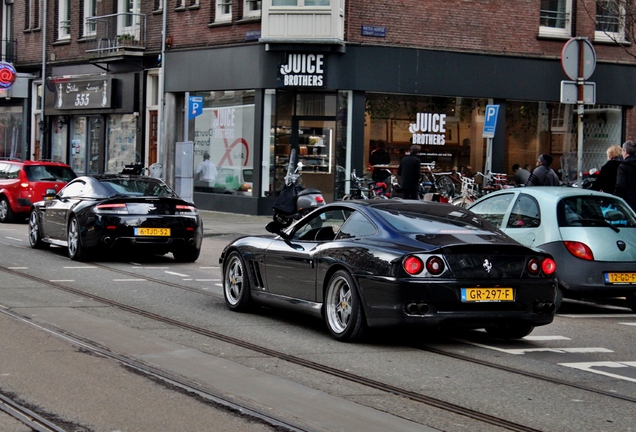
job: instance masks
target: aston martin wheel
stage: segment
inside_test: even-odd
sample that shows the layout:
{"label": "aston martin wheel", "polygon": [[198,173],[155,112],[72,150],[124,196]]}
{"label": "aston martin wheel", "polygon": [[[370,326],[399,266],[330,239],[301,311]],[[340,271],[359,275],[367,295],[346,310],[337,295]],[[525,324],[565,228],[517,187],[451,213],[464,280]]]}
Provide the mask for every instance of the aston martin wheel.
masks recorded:
{"label": "aston martin wheel", "polygon": [[337,340],[342,341],[351,341],[361,337],[365,329],[365,322],[360,298],[354,281],[350,274],[342,269],[333,274],[329,282],[325,296],[324,313],[324,317],[328,328],[333,337]]}
{"label": "aston martin wheel", "polygon": [[250,307],[252,302],[250,288],[249,278],[244,260],[238,252],[235,251],[230,253],[227,259],[227,263],[224,267],[223,290],[226,303],[231,310],[236,311],[245,311]]}
{"label": "aston martin wheel", "polygon": [[74,215],[69,222],[67,234],[68,254],[71,259],[77,261],[83,261],[87,259],[87,252],[83,247],[81,243],[80,232],[80,225],[78,220]]}
{"label": "aston martin wheel", "polygon": [[49,246],[49,244],[42,241],[42,235],[40,227],[40,219],[36,211],[34,209],[30,214],[29,219],[28,232],[29,242],[31,247],[38,249],[44,248]]}
{"label": "aston martin wheel", "polygon": [[489,336],[500,339],[520,339],[530,334],[534,330],[534,326],[530,324],[517,322],[503,322],[487,327],[486,330]]}
{"label": "aston martin wheel", "polygon": [[0,222],[5,223],[9,223],[13,221],[14,217],[13,211],[12,210],[8,201],[4,196],[0,200]]}

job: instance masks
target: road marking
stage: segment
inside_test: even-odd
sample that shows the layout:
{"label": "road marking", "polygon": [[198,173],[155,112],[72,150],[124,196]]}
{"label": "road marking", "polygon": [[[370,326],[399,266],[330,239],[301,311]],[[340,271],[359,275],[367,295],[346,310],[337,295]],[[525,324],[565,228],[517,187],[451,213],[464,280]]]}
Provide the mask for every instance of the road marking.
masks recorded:
{"label": "road marking", "polygon": [[621,323],[618,324],[620,324],[630,326],[636,326],[636,322],[625,322]]}
{"label": "road marking", "polygon": [[9,269],[14,270],[24,270],[29,268],[27,267],[8,267]]}
{"label": "road marking", "polygon": [[166,266],[163,266],[159,267],[149,266],[133,265],[132,268],[149,269],[167,269],[170,267]]}
{"label": "road marking", "polygon": [[190,275],[182,274],[170,271],[165,271],[164,273],[177,276],[183,277],[187,277]]}
{"label": "road marking", "polygon": [[636,378],[632,378],[603,371],[594,369],[596,367],[615,368],[636,367],[636,362],[613,362],[608,361],[604,362],[592,362],[570,363],[559,363],[559,365],[577,369],[602,375],[632,382],[636,382]]}
{"label": "road marking", "polygon": [[571,348],[545,348],[507,349],[478,343],[462,339],[454,339],[467,344],[469,344],[483,348],[514,355],[521,355],[529,353],[540,352],[567,353],[612,353],[613,351],[605,348],[595,347]]}
{"label": "road marking", "polygon": [[15,240],[13,241],[23,242],[23,240],[21,239],[9,237],[5,237],[6,239]]}
{"label": "road marking", "polygon": [[217,282],[222,280],[220,279],[195,279],[195,281],[200,282]]}
{"label": "road marking", "polygon": [[142,281],[146,281],[146,279],[136,278],[134,279],[113,279],[114,282],[133,282]]}
{"label": "road marking", "polygon": [[[636,318],[636,314],[623,314],[619,315],[613,314],[614,315],[606,314],[608,315],[600,314],[596,315],[592,314],[588,315],[561,315],[559,314],[556,316],[566,318],[588,318],[586,319],[595,318],[622,318],[620,319],[627,318]],[[625,310],[625,308],[617,308],[615,309],[621,310]]]}
{"label": "road marking", "polygon": [[558,340],[570,340],[572,339],[562,336],[541,336],[535,335],[537,336],[530,336],[524,336],[523,340],[541,341]]}
{"label": "road marking", "polygon": [[218,269],[221,267],[217,266],[208,266],[204,267],[199,267],[199,269]]}
{"label": "road marking", "polygon": [[94,266],[65,266],[62,268],[67,269],[95,269],[98,267]]}

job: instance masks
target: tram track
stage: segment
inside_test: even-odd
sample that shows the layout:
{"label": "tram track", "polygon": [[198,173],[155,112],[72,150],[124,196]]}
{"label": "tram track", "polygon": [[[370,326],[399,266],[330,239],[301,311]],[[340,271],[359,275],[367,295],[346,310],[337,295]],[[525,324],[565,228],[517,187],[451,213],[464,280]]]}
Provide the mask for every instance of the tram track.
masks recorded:
{"label": "tram track", "polygon": [[[0,394],[0,411],[2,411],[23,424],[29,427],[36,432],[66,432],[66,430],[58,426],[14,400],[4,395]],[[1,309],[0,312],[4,312]]]}
{"label": "tram track", "polygon": [[[164,316],[74,288],[59,282],[54,282],[1,266],[0,270],[18,276],[64,291],[88,298],[95,301],[150,319],[177,327],[194,333],[253,351],[277,359],[380,391],[401,397],[494,426],[513,431],[538,431],[536,429],[495,416],[483,413],[455,404],[358,375],[309,360],[281,352],[262,346]],[[512,368],[481,360],[474,359],[463,355],[450,353],[435,348],[419,347],[414,348],[431,352],[438,355],[457,359],[555,384],[589,392],[599,395],[636,403],[636,399],[631,397],[617,394],[557,379],[522,371]],[[218,298],[217,294],[158,279],[144,278],[148,281],[162,285],[194,292]],[[90,263],[103,269],[120,274],[139,277],[136,273],[126,271],[99,264]]]}

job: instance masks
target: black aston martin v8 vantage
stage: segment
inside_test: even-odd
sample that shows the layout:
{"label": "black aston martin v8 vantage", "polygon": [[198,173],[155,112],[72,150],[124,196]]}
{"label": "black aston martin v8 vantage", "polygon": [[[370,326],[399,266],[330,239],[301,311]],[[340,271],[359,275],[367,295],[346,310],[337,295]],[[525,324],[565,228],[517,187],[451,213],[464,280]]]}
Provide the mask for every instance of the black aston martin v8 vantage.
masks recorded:
{"label": "black aston martin v8 vantage", "polygon": [[555,263],[549,254],[520,245],[487,221],[464,209],[444,203],[392,200],[362,200],[331,203],[314,211],[289,228],[280,229],[272,222],[267,228],[278,235],[242,237],[224,247],[220,260],[223,273],[223,287],[226,303],[232,311],[245,311],[255,304],[295,309],[324,319],[331,334],[336,340],[349,341],[360,337],[367,327],[417,326],[483,328],[493,337],[508,339],[521,338],[532,332],[535,327],[551,323],[554,317],[556,292]]}
{"label": "black aston martin v8 vantage", "polygon": [[77,177],[57,193],[54,189],[47,190],[46,199],[33,205],[29,217],[29,241],[32,248],[44,248],[52,244],[67,247],[70,259],[81,261],[88,259],[94,252],[108,252],[117,253],[123,250],[131,250],[156,254],[172,253],[176,261],[193,263],[199,257],[203,235],[202,222],[197,209],[193,204],[182,199],[160,179],[145,176],[120,174]]}

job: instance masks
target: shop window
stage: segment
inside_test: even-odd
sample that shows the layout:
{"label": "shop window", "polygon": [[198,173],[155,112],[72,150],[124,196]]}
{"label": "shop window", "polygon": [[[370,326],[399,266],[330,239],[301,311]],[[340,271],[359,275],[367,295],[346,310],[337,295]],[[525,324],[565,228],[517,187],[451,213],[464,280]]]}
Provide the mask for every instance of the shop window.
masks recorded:
{"label": "shop window", "polygon": [[625,10],[621,2],[605,0],[596,1],[596,29],[594,37],[595,41],[620,42],[625,42]]}
{"label": "shop window", "polygon": [[126,165],[137,163],[141,162],[141,158],[137,150],[136,143],[137,117],[132,114],[126,114],[122,115],[110,115],[108,119],[106,154],[106,172],[114,173],[118,173],[122,171]]}
{"label": "shop window", "polygon": [[89,19],[96,16],[97,8],[97,0],[84,0],[83,11],[84,9],[84,19],[83,36],[94,36],[96,33],[96,21]]}
{"label": "shop window", "polygon": [[572,0],[541,0],[540,11],[540,26],[539,35],[550,37],[565,37],[569,38],[571,36],[572,16]]}
{"label": "shop window", "polygon": [[59,0],[58,3],[58,40],[70,39],[71,13],[70,4],[70,0]]}
{"label": "shop window", "polygon": [[194,119],[194,191],[199,192],[251,196],[254,159],[254,122],[255,110],[253,90],[239,91],[241,90],[220,92],[198,92],[194,96],[203,97],[203,109]]}

